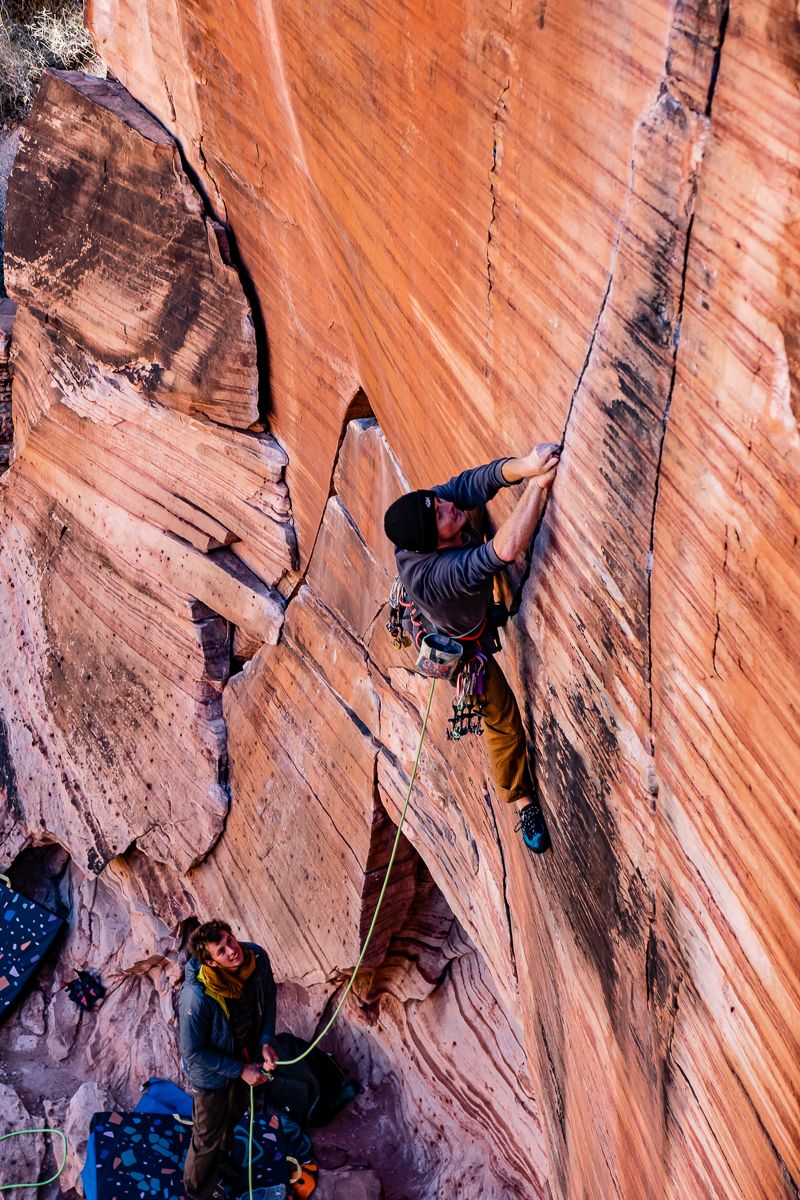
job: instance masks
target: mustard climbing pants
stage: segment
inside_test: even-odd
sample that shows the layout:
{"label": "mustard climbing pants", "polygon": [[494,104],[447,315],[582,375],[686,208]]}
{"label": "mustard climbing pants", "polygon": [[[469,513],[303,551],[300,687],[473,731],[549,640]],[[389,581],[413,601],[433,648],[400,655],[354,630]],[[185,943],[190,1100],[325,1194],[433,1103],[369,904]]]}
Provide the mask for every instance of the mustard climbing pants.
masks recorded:
{"label": "mustard climbing pants", "polygon": [[494,778],[502,800],[513,802],[521,798],[534,795],[534,788],[527,762],[527,746],[525,733],[516,699],[503,673],[495,659],[490,657],[484,673],[484,697],[483,720],[485,739]]}

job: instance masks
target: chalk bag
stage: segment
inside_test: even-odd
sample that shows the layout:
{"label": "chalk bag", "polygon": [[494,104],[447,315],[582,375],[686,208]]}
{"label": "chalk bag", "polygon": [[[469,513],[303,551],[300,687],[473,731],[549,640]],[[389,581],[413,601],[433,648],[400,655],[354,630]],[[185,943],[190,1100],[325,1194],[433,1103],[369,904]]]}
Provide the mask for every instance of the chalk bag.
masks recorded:
{"label": "chalk bag", "polygon": [[463,652],[462,646],[456,641],[438,633],[431,633],[422,638],[415,666],[417,672],[429,678],[450,680],[458,668]]}

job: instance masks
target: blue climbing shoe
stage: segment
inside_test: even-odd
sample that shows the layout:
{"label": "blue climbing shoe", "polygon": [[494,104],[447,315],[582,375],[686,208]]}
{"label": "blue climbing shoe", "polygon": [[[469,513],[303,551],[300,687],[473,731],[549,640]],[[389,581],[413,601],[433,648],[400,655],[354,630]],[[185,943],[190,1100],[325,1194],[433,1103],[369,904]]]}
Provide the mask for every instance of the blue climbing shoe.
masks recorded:
{"label": "blue climbing shoe", "polygon": [[521,831],[524,844],[532,853],[539,854],[543,853],[550,848],[551,843],[543,812],[538,801],[532,801],[519,811],[519,819],[514,831]]}

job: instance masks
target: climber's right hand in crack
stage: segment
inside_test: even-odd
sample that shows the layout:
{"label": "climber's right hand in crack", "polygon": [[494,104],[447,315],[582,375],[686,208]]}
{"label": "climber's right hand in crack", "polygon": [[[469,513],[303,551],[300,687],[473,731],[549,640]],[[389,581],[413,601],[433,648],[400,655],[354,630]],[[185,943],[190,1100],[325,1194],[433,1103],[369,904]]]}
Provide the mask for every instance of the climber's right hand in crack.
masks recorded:
{"label": "climber's right hand in crack", "polygon": [[267,1077],[261,1073],[261,1064],[255,1063],[246,1063],[241,1072],[241,1077],[245,1083],[252,1087],[260,1085],[267,1081]]}
{"label": "climber's right hand in crack", "polygon": [[540,478],[554,472],[558,465],[561,448],[558,443],[540,443],[531,449],[528,454],[522,457],[509,459],[503,464],[502,473],[508,483],[515,483],[525,479]]}

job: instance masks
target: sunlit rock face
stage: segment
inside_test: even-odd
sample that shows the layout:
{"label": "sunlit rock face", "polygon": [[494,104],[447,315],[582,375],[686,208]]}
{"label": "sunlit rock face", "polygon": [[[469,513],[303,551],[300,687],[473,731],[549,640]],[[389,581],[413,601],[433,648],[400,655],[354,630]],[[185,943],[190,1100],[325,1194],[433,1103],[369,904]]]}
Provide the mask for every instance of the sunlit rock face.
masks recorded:
{"label": "sunlit rock face", "polygon": [[[2,491],[4,845],[15,886],[70,916],[67,940],[30,999],[3,1031],[3,1058],[26,1099],[68,1119],[77,1144],[85,1138],[93,1095],[129,1102],[149,1074],[179,1076],[173,1005],[188,921],[220,913],[267,946],[285,990],[281,1022],[308,1033],[356,960],[385,883],[412,743],[419,733],[418,687],[406,664],[388,659],[382,617],[391,569],[373,502],[390,503],[406,483],[374,417],[353,419],[346,428],[332,494],[306,577],[298,573],[295,530],[285,478],[287,453],[259,419],[257,378],[245,399],[229,381],[255,356],[254,326],[222,226],[207,217],[172,140],[118,83],[48,74],[22,140],[10,197],[8,278],[20,306],[13,327],[13,453]],[[424,805],[402,837],[359,981],[335,1037],[342,1057],[368,1086],[336,1187],[341,1191],[366,1152],[391,1193],[392,1178],[425,1194],[462,1183],[488,1196],[544,1194],[546,1170],[540,1127],[526,1061],[497,846],[480,753],[468,792],[486,862],[455,805],[443,806],[448,772],[444,696],[423,767]],[[81,1021],[58,984],[75,964],[102,973],[109,998],[91,1021]],[[160,341],[164,294],[199,297]],[[85,1104],[69,1111],[72,1071],[93,1083]],[[217,391],[211,385],[187,363],[215,358]],[[390,1118],[399,1132],[389,1145],[376,1136]],[[134,367],[143,344],[158,370]],[[438,887],[424,858],[445,869]],[[56,279],[49,302],[45,269],[50,263]],[[145,214],[157,207],[160,225],[149,230]],[[440,1065],[433,1083],[426,1069],[430,1053]],[[474,895],[460,899],[464,869]],[[451,863],[442,844],[460,842]]]}
{"label": "sunlit rock face", "polygon": [[[3,767],[10,855],[32,842],[57,841],[108,890],[108,914],[135,892],[140,920],[131,993],[168,1043],[166,1009],[185,919],[223,911],[271,951],[294,1022],[310,1028],[352,963],[374,912],[428,693],[382,630],[392,569],[380,515],[398,492],[547,438],[564,439],[564,456],[502,659],[526,712],[555,849],[541,861],[527,857],[493,791],[480,744],[455,749],[444,737],[450,694],[438,688],[411,813],[366,968],[337,1038],[382,1097],[391,1073],[414,1195],[599,1197],[795,1197],[800,1174],[797,1090],[800,1033],[797,858],[798,564],[798,29],[792,5],[751,0],[598,9],[595,4],[347,5],[88,0],[87,21],[117,84],[51,77],[42,88],[10,187],[7,278],[16,300],[13,465],[3,478]],[[447,1165],[461,1139],[472,1147],[460,1182]],[[383,1173],[386,1195],[400,1197],[398,1170]]]}

